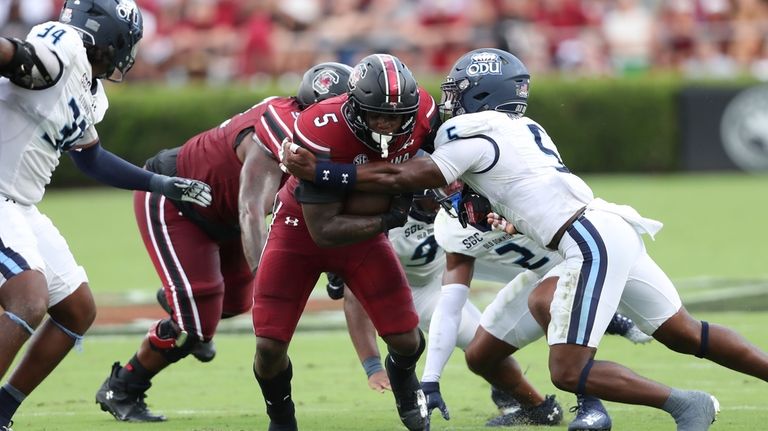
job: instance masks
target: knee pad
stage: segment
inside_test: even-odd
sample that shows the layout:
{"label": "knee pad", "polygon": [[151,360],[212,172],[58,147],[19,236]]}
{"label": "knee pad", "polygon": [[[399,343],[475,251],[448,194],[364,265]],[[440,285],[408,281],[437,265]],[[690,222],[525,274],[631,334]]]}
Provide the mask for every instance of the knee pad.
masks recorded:
{"label": "knee pad", "polygon": [[13,322],[20,326],[23,329],[28,332],[30,336],[34,334],[34,329],[24,320],[15,314],[11,312],[6,310],[4,314]]}
{"label": "knee pad", "polygon": [[172,363],[176,362],[190,354],[195,346],[201,341],[196,334],[191,334],[186,331],[182,331],[174,321],[169,318],[158,321],[150,327],[147,335],[150,347],[164,356],[165,359]]}
{"label": "knee pad", "polygon": [[708,352],[709,323],[702,320],[701,323],[702,327],[701,328],[701,334],[700,347],[698,352],[694,355],[699,358],[704,358]]}
{"label": "knee pad", "polygon": [[65,327],[61,324],[52,318],[49,320],[63,332],[67,335],[74,340],[74,349],[79,352],[83,352],[83,343],[84,335],[81,335],[74,332]]}
{"label": "knee pad", "polygon": [[585,395],[586,386],[588,377],[592,367],[594,363],[594,359],[590,359],[584,367],[580,375],[575,394]]}

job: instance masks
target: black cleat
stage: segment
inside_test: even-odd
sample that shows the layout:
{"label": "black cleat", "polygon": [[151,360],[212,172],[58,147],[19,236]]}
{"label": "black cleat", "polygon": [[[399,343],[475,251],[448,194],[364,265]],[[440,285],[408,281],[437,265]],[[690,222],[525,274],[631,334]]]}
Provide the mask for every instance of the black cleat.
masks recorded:
{"label": "black cleat", "polygon": [[563,417],[563,411],[561,407],[557,402],[554,395],[547,395],[544,402],[537,406],[533,407],[527,407],[523,406],[517,411],[510,413],[501,415],[488,421],[485,425],[490,427],[507,426],[532,425],[544,425],[551,426],[559,424]]}
{"label": "black cleat", "polygon": [[344,298],[344,289],[345,283],[343,279],[337,275],[333,273],[327,273],[328,282],[326,286],[326,290],[329,297],[333,300],[338,300]]}
{"label": "black cleat", "polygon": [[104,382],[96,394],[96,403],[100,405],[102,411],[110,412],[117,420],[133,422],[158,422],[165,421],[166,417],[162,415],[156,415],[150,412],[144,400],[146,396],[145,392],[151,385],[148,381],[146,385],[137,386],[130,388],[128,383],[117,376],[121,368],[120,363],[114,362],[110,375]]}
{"label": "black cleat", "polygon": [[298,431],[297,423],[295,417],[292,420],[286,423],[277,423],[270,420],[268,431]]}
{"label": "black cleat", "polygon": [[577,413],[575,419],[568,425],[568,431],[610,431],[612,427],[612,422],[610,417],[599,399],[589,396],[577,395],[577,405],[569,410]]}
{"label": "black cleat", "polygon": [[13,431],[11,427],[12,425],[13,427],[13,421],[10,421],[7,425],[1,426],[0,427],[0,431]]}
{"label": "black cleat", "polygon": [[409,431],[425,431],[429,429],[429,421],[426,397],[422,390],[414,369],[405,381],[399,382],[394,382],[391,377],[393,373],[390,368],[395,367],[390,356],[386,356],[384,363],[392,385],[392,392],[394,396],[398,413],[401,421]]}
{"label": "black cleat", "polygon": [[500,414],[506,414],[515,412],[521,408],[520,404],[514,397],[498,388],[491,386],[491,398],[492,400],[499,410]]}
{"label": "black cleat", "polygon": [[[209,362],[213,360],[216,354],[215,343],[211,339],[210,341],[198,343],[192,350],[191,353],[195,358],[201,362]],[[163,310],[170,315],[172,315],[173,311],[168,302],[163,288],[159,288],[156,293],[156,300]]]}
{"label": "black cleat", "polygon": [[619,335],[629,340],[635,344],[644,344],[653,340],[653,337],[646,334],[639,329],[631,319],[618,313],[615,313],[611,321],[606,329],[606,334],[615,335]]}
{"label": "black cleat", "polygon": [[213,360],[216,354],[215,343],[211,340],[207,342],[200,342],[195,345],[191,352],[192,355],[201,362],[209,362]]}
{"label": "black cleat", "polygon": [[157,290],[156,295],[156,299],[158,303],[161,307],[167,314],[172,315],[173,311],[169,304],[163,288],[161,288]]}

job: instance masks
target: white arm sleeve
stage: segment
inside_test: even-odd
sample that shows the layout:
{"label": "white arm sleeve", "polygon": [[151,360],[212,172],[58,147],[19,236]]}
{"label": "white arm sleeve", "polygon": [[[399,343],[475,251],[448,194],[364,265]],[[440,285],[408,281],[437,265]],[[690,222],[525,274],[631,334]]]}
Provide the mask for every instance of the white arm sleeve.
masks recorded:
{"label": "white arm sleeve", "polygon": [[426,361],[422,381],[433,382],[439,381],[442,372],[456,345],[463,308],[468,299],[469,287],[462,284],[450,284],[442,286],[440,296],[431,320],[429,329]]}
{"label": "white arm sleeve", "polygon": [[448,184],[459,178],[462,174],[467,173],[479,172],[493,164],[498,156],[495,147],[488,141],[481,138],[465,138],[446,142],[437,147],[430,156],[440,169]]}

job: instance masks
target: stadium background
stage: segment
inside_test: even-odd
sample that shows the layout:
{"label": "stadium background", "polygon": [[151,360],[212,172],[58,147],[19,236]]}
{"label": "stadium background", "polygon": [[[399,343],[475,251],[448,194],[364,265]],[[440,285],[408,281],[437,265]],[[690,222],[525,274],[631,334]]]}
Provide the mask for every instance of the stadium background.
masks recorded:
{"label": "stadium background", "polygon": [[[530,115],[545,126],[557,143],[568,166],[587,180],[603,198],[636,206],[643,213],[667,224],[658,241],[647,246],[679,286],[687,308],[716,320],[746,326],[749,338],[767,347],[759,325],[768,324],[768,270],[765,264],[768,170],[768,96],[763,83],[768,80],[768,0],[201,0],[138,0],[144,11],[146,33],[139,50],[139,61],[124,84],[107,86],[111,106],[99,130],[105,146],[139,164],[160,149],[180,145],[188,138],[269,96],[293,94],[304,69],[318,61],[339,61],[350,64],[370,52],[390,52],[401,57],[436,99],[439,84],[452,60],[470,48],[492,46],[507,49],[524,59],[532,74]],[[102,189],[75,170],[65,156],[41,207],[62,231],[79,261],[87,269],[99,306],[98,322],[90,334],[126,334],[146,331],[147,320],[163,315],[152,299],[159,284],[138,236],[128,192]],[[111,362],[128,356],[139,339],[134,335],[114,346],[108,338],[95,337],[91,349],[108,351],[97,357],[71,355],[34,396],[38,403],[21,411],[19,423],[26,429],[120,429],[93,406],[91,397]],[[0,0],[0,35],[23,37],[33,24],[57,17],[61,0]],[[342,332],[341,303],[329,303],[318,288],[300,329],[334,329],[334,339],[346,349],[341,363],[356,367],[354,355]],[[767,418],[738,395],[760,387],[752,378],[725,383],[729,372],[696,364],[692,366],[691,386],[701,386],[702,380],[718,390],[738,381],[745,387],[734,390],[734,402],[754,420],[740,429],[758,429]],[[263,421],[254,383],[247,380],[251,408],[240,425],[176,424],[181,429],[250,429],[252,422]],[[224,353],[248,362],[253,349],[249,335],[221,336]],[[176,416],[206,417],[207,412],[193,404],[176,406],[159,389],[152,399]],[[686,360],[643,353],[637,355],[653,369],[688,367]],[[205,369],[190,363],[157,384],[158,388],[185,373],[221,373],[227,356]],[[616,418],[630,417],[649,429],[665,429],[645,420],[645,411],[610,406]],[[248,316],[222,324],[223,332],[250,332]],[[483,304],[497,286],[482,284],[473,287],[473,299]],[[375,401],[378,416],[393,420],[390,401]],[[467,375],[459,355],[454,355],[452,375]],[[352,395],[365,397],[362,377],[358,378]],[[78,417],[57,422],[56,417],[71,409]],[[64,402],[55,398],[62,388],[73,389]],[[302,332],[302,342],[312,345],[315,332]],[[298,358],[297,369],[319,367]],[[231,375],[213,374],[218,379],[232,379]]]}

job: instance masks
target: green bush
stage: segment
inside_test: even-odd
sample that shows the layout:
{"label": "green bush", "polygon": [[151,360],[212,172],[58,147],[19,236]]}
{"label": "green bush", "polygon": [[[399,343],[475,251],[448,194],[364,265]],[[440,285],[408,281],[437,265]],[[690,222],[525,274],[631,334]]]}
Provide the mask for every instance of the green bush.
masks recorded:
{"label": "green bush", "polygon": [[[601,80],[594,79],[562,80],[544,78],[532,82],[528,114],[542,125],[556,142],[566,165],[574,172],[674,172],[680,165],[678,160],[680,135],[676,97],[683,83],[672,79],[653,79]],[[105,119],[98,127],[103,145],[110,150],[139,165],[161,149],[180,145],[193,135],[219,124],[224,120],[248,108],[267,96],[286,94],[273,88],[254,90],[244,87],[215,88],[200,86],[177,88],[153,85],[124,84],[109,87],[110,106]],[[91,180],[83,177],[69,161],[63,161],[53,178],[53,185],[75,185],[94,184]],[[423,81],[435,98],[439,99],[439,79]]]}

